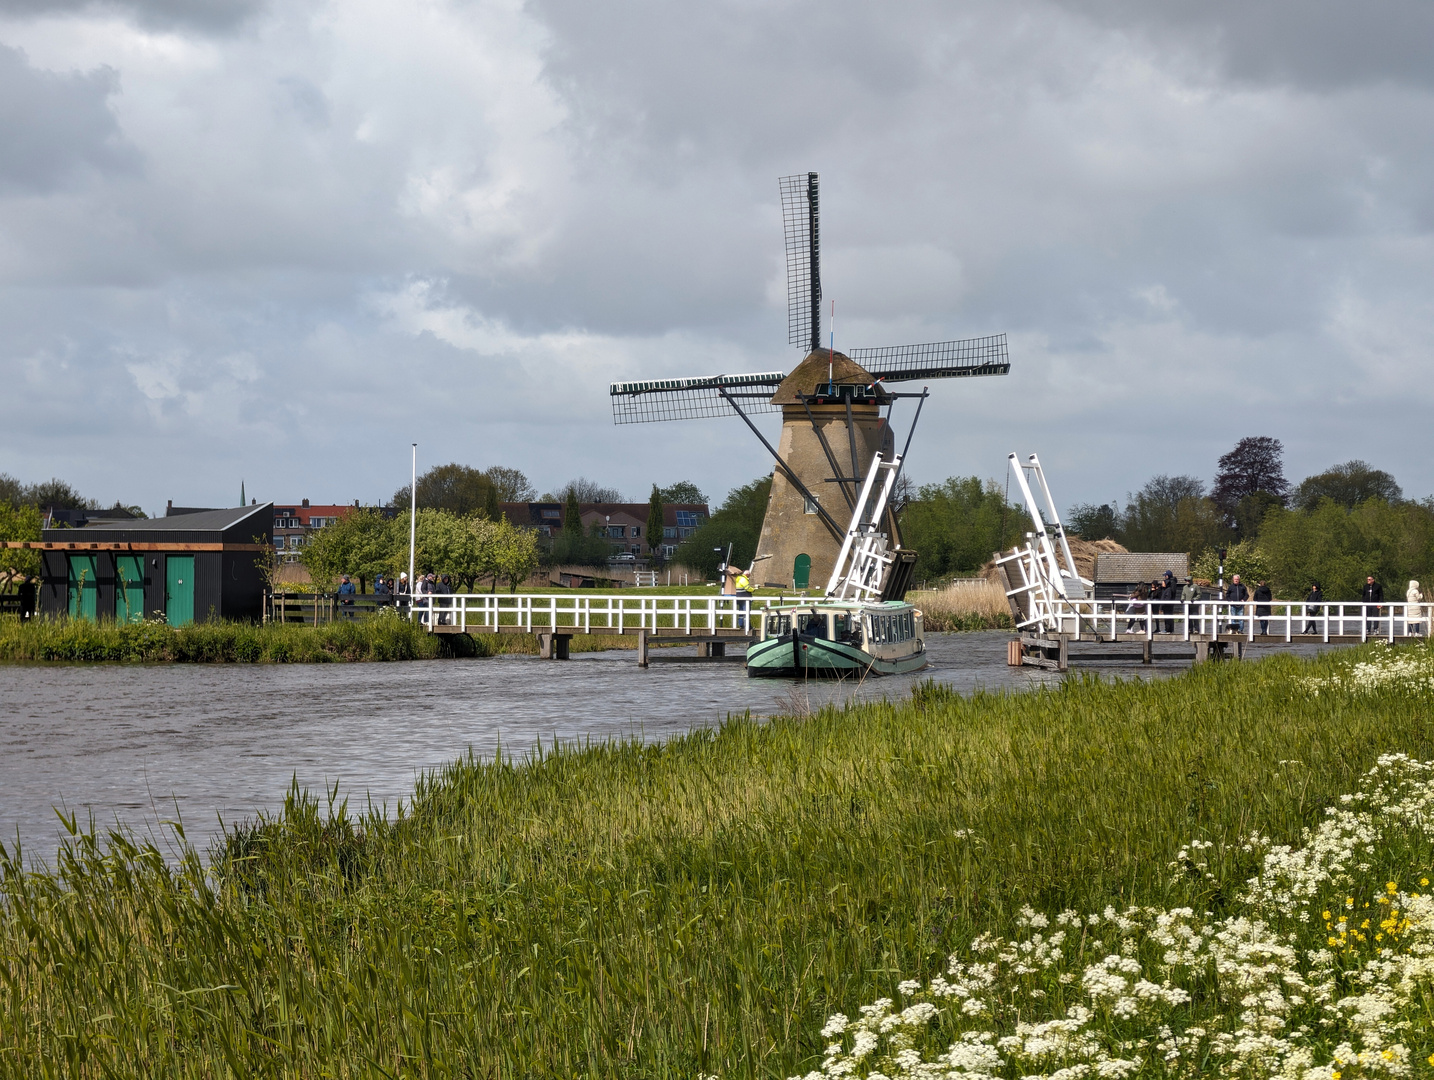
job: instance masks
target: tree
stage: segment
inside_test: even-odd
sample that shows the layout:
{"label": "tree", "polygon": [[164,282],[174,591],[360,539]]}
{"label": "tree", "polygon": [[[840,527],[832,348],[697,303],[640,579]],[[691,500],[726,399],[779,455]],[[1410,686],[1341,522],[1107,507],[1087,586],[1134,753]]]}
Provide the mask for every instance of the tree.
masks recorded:
{"label": "tree", "polygon": [[14,506],[19,506],[25,503],[25,486],[16,478],[7,473],[0,473],[0,503],[5,503]]}
{"label": "tree", "polygon": [[24,490],[24,502],[43,510],[53,507],[71,509],[99,509],[97,503],[82,496],[70,485],[56,477],[48,481],[33,485],[27,485]]}
{"label": "tree", "polygon": [[647,541],[650,550],[653,554],[657,553],[662,543],[664,526],[664,518],[663,495],[654,483],[649,503],[649,511],[646,525],[647,529]]}
{"label": "tree", "polygon": [[483,473],[495,487],[499,502],[524,502],[533,501],[536,495],[536,489],[521,470],[498,466],[492,466]]}
{"label": "tree", "polygon": [[555,493],[544,494],[540,501],[565,501],[572,495],[581,503],[619,503],[623,501],[623,494],[616,489],[602,486],[583,477],[579,477],[570,481]]}
{"label": "tree", "polygon": [[1242,438],[1231,451],[1220,458],[1211,497],[1231,526],[1237,526],[1237,512],[1241,500],[1258,493],[1268,493],[1281,505],[1285,503],[1289,485],[1283,474],[1282,462],[1283,444],[1277,439],[1265,436]]}
{"label": "tree", "polygon": [[1068,511],[1067,522],[1068,531],[1086,540],[1112,539],[1119,529],[1119,516],[1117,508],[1110,504],[1077,504]]}
{"label": "tree", "polygon": [[772,477],[767,475],[730,491],[723,503],[676,551],[674,561],[709,575],[715,575],[730,543],[732,564],[746,567],[750,565],[755,555],[770,493]]}
{"label": "tree", "polygon": [[1204,483],[1194,476],[1155,476],[1137,493],[1129,494],[1115,538],[1134,552],[1178,552],[1197,553],[1230,539],[1216,505],[1204,496]]}
{"label": "tree", "polygon": [[1382,470],[1374,469],[1364,462],[1356,459],[1333,467],[1322,473],[1306,478],[1295,489],[1292,501],[1296,508],[1306,511],[1314,510],[1320,501],[1327,498],[1347,509],[1351,509],[1373,497],[1388,503],[1398,503],[1402,498],[1402,491],[1392,475]]}
{"label": "tree", "polygon": [[669,505],[705,505],[708,501],[706,496],[694,483],[687,481],[681,481],[657,490],[663,503]]}
{"label": "tree", "polygon": [[950,478],[940,483],[921,485],[902,513],[900,521],[904,544],[919,554],[915,572],[921,578],[933,578],[976,571],[989,560],[993,552],[1012,546],[1030,526],[1025,512],[1007,505],[1003,493],[994,480],[983,481],[976,476]]}
{"label": "tree", "polygon": [[[0,501],[0,541],[37,541],[41,540],[42,518],[38,509],[28,505],[13,505],[7,501]],[[16,580],[40,574],[40,556],[38,550],[0,548],[0,577],[6,585]]]}
{"label": "tree", "polygon": [[[480,510],[491,519],[496,519],[498,512],[499,492],[493,481],[484,472],[455,462],[446,465],[434,466],[417,478],[417,504],[419,508],[445,510],[460,517]],[[394,506],[402,508],[410,505],[410,488],[406,485],[394,493]]]}
{"label": "tree", "polygon": [[583,528],[577,490],[570,486],[566,494],[563,523],[561,531],[552,546],[552,561],[556,564],[567,564],[600,566],[605,564],[611,548],[606,538],[588,534]]}
{"label": "tree", "polygon": [[1262,528],[1258,543],[1269,557],[1273,581],[1282,595],[1292,598],[1302,597],[1311,580],[1319,580],[1330,600],[1357,600],[1366,575],[1373,574],[1390,593],[1402,596],[1404,583],[1414,578],[1427,584],[1434,573],[1434,500],[1392,503],[1374,497],[1346,510],[1332,499],[1323,499],[1311,510],[1272,509]]}
{"label": "tree", "polygon": [[536,534],[533,530],[516,526],[504,519],[496,526],[494,541],[495,557],[495,592],[497,579],[500,578],[508,583],[512,592],[530,576],[539,564],[539,551]]}
{"label": "tree", "polygon": [[[357,579],[360,593],[380,573],[391,572],[395,561],[394,538],[390,521],[376,508],[362,508],[347,511],[336,521],[312,533],[308,538],[300,557],[316,587],[331,587],[343,573]],[[403,515],[403,547],[406,553],[407,529],[407,515]]]}
{"label": "tree", "polygon": [[[1281,589],[1281,584],[1272,571],[1272,561],[1253,539],[1245,539],[1234,543],[1226,549],[1223,576],[1227,589],[1235,574],[1240,574],[1243,583],[1252,591],[1259,581],[1269,582],[1276,593],[1283,596],[1295,595]],[[1192,576],[1212,582],[1218,582],[1220,564],[1218,549],[1211,548],[1201,554],[1192,565]]]}

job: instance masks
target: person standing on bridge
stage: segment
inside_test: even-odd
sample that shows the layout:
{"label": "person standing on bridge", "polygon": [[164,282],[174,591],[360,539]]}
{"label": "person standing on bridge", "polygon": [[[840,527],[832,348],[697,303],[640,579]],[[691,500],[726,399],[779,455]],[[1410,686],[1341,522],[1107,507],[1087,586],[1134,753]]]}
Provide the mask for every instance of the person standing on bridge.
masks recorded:
{"label": "person standing on bridge", "polygon": [[1272,598],[1272,593],[1266,581],[1260,580],[1252,597],[1256,603],[1255,615],[1260,621],[1260,636],[1268,636],[1268,623],[1271,612],[1270,602]]}
{"label": "person standing on bridge", "polygon": [[737,625],[739,629],[746,629],[748,620],[747,615],[752,594],[751,585],[747,575],[739,569],[735,569],[732,582],[733,593],[736,597]]}
{"label": "person standing on bridge", "polygon": [[1366,634],[1374,634],[1378,632],[1379,618],[1382,609],[1383,593],[1382,584],[1378,582],[1374,576],[1370,575],[1366,578],[1366,583],[1362,591],[1362,598],[1365,608]]}
{"label": "person standing on bridge", "polygon": [[1248,600],[1249,596],[1249,589],[1242,583],[1240,574],[1233,574],[1232,583],[1227,592],[1227,600],[1236,602],[1231,604],[1229,611],[1231,617],[1229,626],[1231,631],[1238,634],[1244,634],[1244,623],[1245,605],[1237,602]]}
{"label": "person standing on bridge", "polygon": [[1424,597],[1417,580],[1410,580],[1406,593],[1406,634],[1413,636],[1421,636],[1423,632],[1423,603]]}
{"label": "person standing on bridge", "polygon": [[1318,581],[1314,581],[1304,599],[1306,606],[1305,613],[1307,621],[1303,632],[1307,635],[1314,635],[1319,633],[1318,627],[1313,620],[1322,615],[1324,599],[1321,586]]}
{"label": "person standing on bridge", "polygon": [[1198,606],[1200,599],[1200,589],[1194,582],[1192,577],[1186,577],[1180,595],[1180,599],[1186,607],[1184,612],[1192,632],[1203,632],[1203,626],[1198,617]]}

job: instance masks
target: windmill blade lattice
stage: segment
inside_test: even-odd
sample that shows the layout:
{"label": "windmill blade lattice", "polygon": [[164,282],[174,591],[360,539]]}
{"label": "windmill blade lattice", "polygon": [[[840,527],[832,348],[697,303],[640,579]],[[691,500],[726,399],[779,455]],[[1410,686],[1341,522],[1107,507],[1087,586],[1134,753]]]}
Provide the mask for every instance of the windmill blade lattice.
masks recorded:
{"label": "windmill blade lattice", "polygon": [[888,382],[1008,374],[1010,366],[1006,335],[998,334],[984,337],[904,346],[853,349],[850,358],[872,375]]}
{"label": "windmill blade lattice", "polygon": [[736,399],[745,413],[781,412],[781,406],[771,404],[770,399],[784,378],[785,372],[773,372],[614,383],[610,389],[615,424],[623,424],[738,415],[728,399]]}
{"label": "windmill blade lattice", "polygon": [[812,172],[779,178],[785,240],[789,318],[789,343],[814,350],[820,347],[820,304],[821,298],[818,193],[818,175]]}

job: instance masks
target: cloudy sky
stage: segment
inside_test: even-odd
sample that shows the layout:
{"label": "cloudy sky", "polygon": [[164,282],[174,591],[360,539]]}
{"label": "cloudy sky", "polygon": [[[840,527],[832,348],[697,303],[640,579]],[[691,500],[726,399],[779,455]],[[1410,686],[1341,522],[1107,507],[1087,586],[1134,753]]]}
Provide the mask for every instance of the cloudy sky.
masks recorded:
{"label": "cloudy sky", "polygon": [[379,501],[407,480],[410,441],[420,442],[420,466],[450,461],[521,468],[543,489],[580,473],[641,498],[652,484],[692,478],[715,498],[771,467],[738,420],[613,427],[606,389],[611,380],[789,368],[777,177],[812,169],[822,174],[824,275],[840,348],[1009,333],[1009,377],[935,384],[910,460],[918,482],[971,473],[1001,478],[1008,451],[1040,452],[1062,504],[1122,497],[1155,472],[1213,475],[1216,458],[1244,434],[1282,438],[1291,480],[1357,456],[1394,473],[1410,496],[1434,492],[1428,352],[1434,341],[1434,7],[1402,0],[1190,3],[1008,0],[938,3],[417,0],[0,0],[0,469],[30,482],[57,474],[102,501],[232,505],[242,481],[260,500]]}

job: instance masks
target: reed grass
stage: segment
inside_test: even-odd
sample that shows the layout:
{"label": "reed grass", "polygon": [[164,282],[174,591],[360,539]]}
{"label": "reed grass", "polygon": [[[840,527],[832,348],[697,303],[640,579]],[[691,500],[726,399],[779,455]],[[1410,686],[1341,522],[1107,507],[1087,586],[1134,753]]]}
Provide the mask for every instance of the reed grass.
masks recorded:
{"label": "reed grass", "polygon": [[925,630],[936,632],[1011,629],[1013,625],[1007,600],[1000,585],[984,578],[958,579],[939,589],[910,591],[906,599],[923,611]]}
{"label": "reed grass", "polygon": [[[300,663],[396,661],[538,653],[535,634],[434,635],[408,620],[390,616],[333,622],[322,626],[213,620],[175,628],[156,621],[133,623],[96,622],[82,619],[0,619],[0,661],[99,662]],[[636,641],[612,635],[573,635],[569,650],[580,653],[613,648],[636,648]]]}
{"label": "reed grass", "polygon": [[[825,1017],[895,994],[897,979],[927,979],[980,931],[1009,932],[1024,904],[1048,911],[1146,903],[1219,912],[1229,902],[1219,883],[1244,881],[1259,863],[1237,840],[1255,829],[1279,842],[1296,839],[1385,750],[1434,757],[1427,688],[1398,683],[1345,693],[1336,679],[1313,697],[1307,681],[1348,669],[1348,654],[1307,661],[1279,655],[1255,664],[1208,664],[1159,684],[1073,678],[1047,691],[963,697],[929,682],[899,702],[855,703],[761,724],[744,717],[660,746],[621,744],[561,748],[490,762],[465,759],[419,781],[411,801],[391,818],[293,792],[280,812],[232,827],[208,864],[191,849],[176,864],[153,845],[76,828],[51,872],[27,872],[17,851],[0,857],[0,1076],[793,1077],[821,1064]],[[1215,842],[1211,879],[1168,869],[1192,838]]]}

